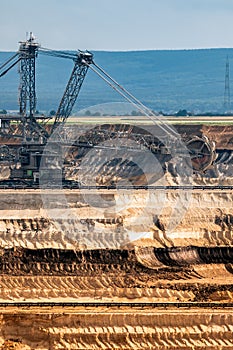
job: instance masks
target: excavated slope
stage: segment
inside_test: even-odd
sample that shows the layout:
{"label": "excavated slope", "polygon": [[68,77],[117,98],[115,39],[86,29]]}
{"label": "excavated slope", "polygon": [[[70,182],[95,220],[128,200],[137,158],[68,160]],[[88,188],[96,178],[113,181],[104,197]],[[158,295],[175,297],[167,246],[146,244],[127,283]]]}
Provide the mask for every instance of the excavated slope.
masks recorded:
{"label": "excavated slope", "polygon": [[[210,189],[201,190],[164,190],[149,191],[143,190],[63,190],[0,190],[0,302],[87,302],[117,302],[192,303],[193,307],[179,309],[171,304],[167,308],[133,307],[60,307],[47,308],[10,306],[1,309],[0,326],[0,349],[7,349],[139,349],[233,349],[232,334],[233,327],[232,312],[227,306],[233,299],[233,268],[230,260],[232,247],[233,213],[232,204],[232,189]],[[184,138],[206,135],[211,141],[215,141],[219,154],[216,165],[202,174],[195,174],[187,181],[193,185],[232,185],[232,126],[185,126],[178,127]],[[214,255],[215,263],[199,262],[195,251],[204,247],[216,255],[215,247],[219,248],[220,262]],[[162,179],[162,184],[179,185],[176,164],[170,164]],[[218,308],[198,308],[198,302],[221,303]],[[180,261],[180,265],[169,266],[170,261]],[[182,266],[186,258],[195,263]],[[156,261],[159,254],[162,258]]]}
{"label": "excavated slope", "polygon": [[232,246],[232,234],[233,212],[232,203],[233,195],[231,190],[196,190],[186,192],[182,190],[177,191],[157,190],[153,191],[139,190],[130,191],[112,190],[103,190],[95,192],[88,190],[69,190],[63,191],[51,190],[42,196],[47,198],[43,201],[40,190],[25,191],[21,190],[2,190],[0,194],[0,240],[1,248],[22,247],[34,249],[47,248],[74,249],[117,248],[125,247],[130,243],[145,238],[149,244],[156,247],[185,246],[191,245],[202,246],[216,246],[223,245]]}
{"label": "excavated slope", "polygon": [[78,308],[74,310],[67,310],[65,314],[59,309],[54,309],[52,314],[47,314],[50,310],[36,309],[20,311],[16,309],[2,313],[0,323],[5,327],[0,333],[0,343],[2,349],[35,349],[39,350],[50,349],[118,349],[184,349],[188,350],[199,349],[232,349],[233,345],[232,337],[233,321],[231,312],[223,312],[219,310],[214,311],[204,310],[200,315],[199,310],[172,310],[168,311],[156,310],[135,310],[127,308],[116,310],[107,310],[103,308],[95,309],[88,309]]}

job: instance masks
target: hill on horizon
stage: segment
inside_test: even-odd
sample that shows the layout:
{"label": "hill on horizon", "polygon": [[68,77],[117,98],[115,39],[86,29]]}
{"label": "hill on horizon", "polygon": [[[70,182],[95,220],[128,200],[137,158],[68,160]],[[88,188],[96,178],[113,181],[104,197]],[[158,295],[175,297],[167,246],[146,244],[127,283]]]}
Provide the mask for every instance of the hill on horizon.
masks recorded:
{"label": "hill on horizon", "polygon": [[[211,111],[222,111],[223,107],[225,80],[226,58],[228,54],[230,66],[233,58],[233,49],[194,49],[192,50],[162,50],[111,52],[105,51],[93,51],[95,62],[102,67],[116,80],[148,107],[156,111],[163,111],[169,114],[183,108],[195,113]],[[73,62],[65,59],[45,56],[39,54],[37,61],[36,74],[37,96],[37,110],[45,112],[56,109],[62,96],[73,66]],[[89,70],[72,113],[77,114],[79,110],[86,109],[94,105],[116,102],[125,102],[122,98],[97,76]],[[4,76],[0,80],[0,109],[13,110],[18,110],[18,89],[19,79],[16,66]],[[10,52],[0,52],[0,66],[14,53]]]}

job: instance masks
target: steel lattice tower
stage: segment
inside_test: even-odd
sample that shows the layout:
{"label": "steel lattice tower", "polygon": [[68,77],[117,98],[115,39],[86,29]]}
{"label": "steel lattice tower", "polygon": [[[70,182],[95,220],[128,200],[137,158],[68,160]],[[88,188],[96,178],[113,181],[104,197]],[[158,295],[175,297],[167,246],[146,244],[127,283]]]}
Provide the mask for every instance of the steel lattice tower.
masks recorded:
{"label": "steel lattice tower", "polygon": [[230,81],[229,74],[229,59],[227,55],[226,62],[226,66],[225,79],[225,83],[224,100],[224,107],[225,111],[230,111],[230,106],[231,108],[230,101],[230,86],[229,79]]}
{"label": "steel lattice tower", "polygon": [[[40,44],[36,43],[32,33],[30,33],[29,39],[24,42],[20,42],[19,52],[20,60],[19,71],[20,75],[19,98],[19,108],[21,116],[27,116],[31,117],[34,115],[36,108],[36,101],[35,78],[35,61],[39,45]],[[29,102],[29,106],[27,106]]]}

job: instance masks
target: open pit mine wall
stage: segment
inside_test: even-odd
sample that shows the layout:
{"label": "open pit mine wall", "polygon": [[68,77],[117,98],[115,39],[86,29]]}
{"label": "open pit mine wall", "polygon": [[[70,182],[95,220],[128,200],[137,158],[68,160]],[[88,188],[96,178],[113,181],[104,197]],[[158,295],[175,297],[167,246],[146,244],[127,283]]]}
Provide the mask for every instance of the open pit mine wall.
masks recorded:
{"label": "open pit mine wall", "polygon": [[[202,247],[192,247],[181,247],[165,248],[143,247],[135,247],[135,252],[137,259],[140,263],[146,267],[155,269],[168,267],[169,266],[174,267],[178,267],[201,264],[229,264],[233,263],[233,247],[216,247],[212,248]],[[228,265],[228,269],[232,273],[232,268]]]}
{"label": "open pit mine wall", "polygon": [[[175,125],[175,127],[180,134],[183,141],[181,152],[187,152],[190,147],[193,153],[200,151],[200,156],[193,157],[191,162],[193,169],[186,170],[187,163],[187,159],[181,157],[177,157],[179,153],[179,147],[173,139],[174,144],[168,146],[168,150],[161,145],[170,138],[165,135],[161,135],[161,130],[155,125],[135,127],[134,131],[140,134],[139,140],[134,140],[135,137],[133,133],[124,138],[114,138],[108,131],[102,140],[95,140],[97,145],[112,145],[113,149],[120,141],[132,147],[132,145],[129,140],[133,142],[134,147],[139,147],[139,148],[136,153],[131,150],[118,151],[114,154],[112,148],[108,149],[89,149],[77,147],[72,147],[67,154],[66,160],[68,165],[64,167],[64,175],[67,180],[78,181],[85,185],[96,185],[111,186],[111,184],[119,184],[125,183],[138,186],[150,185],[155,183],[165,185],[179,185],[186,183],[193,185],[218,185],[233,186],[233,180],[232,174],[233,168],[233,128],[231,125],[225,126],[207,126],[201,125]],[[153,151],[146,152],[140,149],[140,142],[142,142],[143,134],[150,135],[154,141],[156,146],[161,147],[159,152],[154,155]],[[203,142],[207,142],[202,155],[201,153]],[[102,130],[106,131],[110,126],[103,125]],[[88,136],[91,142],[93,136],[91,132]],[[192,171],[198,169],[204,169],[204,171]],[[147,141],[150,145],[150,136]],[[71,130],[74,134],[77,130]],[[98,130],[97,135],[101,132]]]}
{"label": "open pit mine wall", "polygon": [[[139,190],[130,192],[106,191],[95,193],[66,190],[61,196],[55,191],[50,191],[45,202],[40,190],[5,190],[0,192],[0,301],[9,303],[31,301],[92,301],[96,303],[117,301],[119,306],[121,302],[166,302],[170,306],[155,308],[111,307],[100,306],[96,307],[54,308],[45,309],[10,306],[3,309],[0,318],[0,348],[25,350],[64,349],[170,349],[232,349],[233,315],[232,308],[219,307],[219,303],[232,303],[233,293],[233,270],[232,265],[233,251],[233,191],[224,190],[214,191],[210,189],[201,191],[166,191],[151,193]],[[233,182],[229,161],[219,166],[220,174],[215,171],[196,176],[196,181],[205,184]],[[213,136],[218,148],[230,150],[230,137],[233,128],[206,128],[207,136]],[[218,304],[217,308],[197,308],[197,304],[204,301]],[[172,308],[171,303],[194,303],[190,308]],[[176,177],[168,174],[169,181],[176,183]],[[194,133],[202,135],[200,127]],[[100,207],[100,198],[104,205]]]}
{"label": "open pit mine wall", "polygon": [[[233,125],[218,125],[198,124],[194,125],[186,124],[178,124],[173,127],[182,135],[182,139],[187,140],[193,137],[194,136],[203,137],[201,136],[206,136],[209,140],[214,142],[216,147],[216,149],[222,150],[226,149],[227,150],[233,150]],[[213,121],[214,123],[214,118]]]}
{"label": "open pit mine wall", "polygon": [[[200,247],[233,246],[233,210],[232,206],[233,198],[232,191],[226,190],[208,190],[191,191],[155,191],[137,190],[133,191],[103,190],[94,192],[86,190],[69,190],[63,191],[49,190],[46,194],[39,190],[0,190],[0,243],[1,249],[17,248],[18,247],[30,249],[69,249],[73,250],[92,249],[121,249],[125,247],[131,248],[135,246],[153,246],[157,248],[182,247],[195,246]],[[42,200],[45,194],[46,200]]]}
{"label": "open pit mine wall", "polygon": [[119,271],[129,270],[134,271],[146,269],[163,269],[171,267],[178,268],[200,265],[220,264],[225,265],[225,269],[231,274],[233,273],[233,247],[217,247],[213,248],[201,247],[164,248],[144,247],[135,247],[135,250],[124,250],[108,249],[77,251],[71,250],[49,249],[40,249],[34,250],[22,248],[12,249],[5,249],[1,251],[0,262],[0,274],[17,275],[24,275],[33,276],[33,274],[47,275],[49,273],[52,275],[64,275],[76,276],[80,271],[85,272],[89,271],[96,272],[102,269],[107,272],[118,270]]}
{"label": "open pit mine wall", "polygon": [[[64,250],[101,249],[121,249],[126,247],[130,249],[135,246],[152,246],[156,248],[187,247],[202,247],[213,248],[217,246],[224,247],[232,247],[233,210],[232,206],[233,195],[231,190],[213,190],[211,188],[203,190],[156,190],[152,191],[140,190],[100,190],[96,191],[84,190],[65,190],[60,192],[56,190],[0,190],[0,243],[1,249],[14,249],[18,247],[28,249],[59,249]],[[233,148],[232,136],[233,132],[233,126],[217,126],[181,125],[176,128],[187,139],[194,135],[200,136],[205,135],[216,144],[216,148],[224,152],[231,152]],[[211,186],[213,184],[224,185],[233,184],[232,169],[232,158],[227,160],[224,157],[215,170],[211,169],[202,174],[194,174],[192,179],[194,184]],[[170,259],[178,264],[182,264],[182,257],[174,259],[175,251],[168,251],[168,259],[156,256],[152,259],[158,259],[160,263],[170,264]],[[188,248],[184,255],[189,255],[188,261],[196,263],[203,260],[201,253]],[[164,177],[164,184],[170,185],[177,184],[178,180],[174,174],[166,173]]]}
{"label": "open pit mine wall", "polygon": [[54,349],[156,349],[160,350],[167,349],[182,349],[186,350],[201,349],[217,350],[224,349],[232,349],[233,345],[232,335],[233,327],[233,318],[231,313],[220,310],[205,310],[197,314],[197,310],[166,311],[145,309],[141,310],[128,308],[121,310],[107,310],[103,307],[97,310],[92,308],[86,309],[80,307],[76,312],[56,310],[53,314],[38,312],[36,310],[24,311],[16,315],[10,310],[3,313],[0,319],[0,346],[4,349],[35,350]]}

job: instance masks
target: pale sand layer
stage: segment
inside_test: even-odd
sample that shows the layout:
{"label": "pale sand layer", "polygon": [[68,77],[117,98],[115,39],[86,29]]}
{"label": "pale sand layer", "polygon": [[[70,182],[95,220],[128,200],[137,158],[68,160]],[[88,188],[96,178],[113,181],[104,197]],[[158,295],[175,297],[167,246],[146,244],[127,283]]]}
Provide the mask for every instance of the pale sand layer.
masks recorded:
{"label": "pale sand layer", "polygon": [[152,310],[144,309],[139,310],[123,308],[123,310],[107,309],[103,307],[97,310],[89,308],[63,309],[28,309],[20,310],[7,308],[1,313],[0,324],[5,326],[0,332],[0,341],[1,349],[13,349],[22,350],[35,349],[39,350],[52,349],[165,349],[185,349],[189,350],[198,349],[233,349],[232,335],[233,329],[233,319],[232,312],[219,309],[214,311],[193,309],[189,310]]}
{"label": "pale sand layer", "polygon": [[[190,245],[205,246],[232,246],[233,194],[230,190],[176,191],[145,191],[141,190],[127,191],[108,190],[97,192],[87,191],[83,192],[78,190],[59,192],[54,190],[42,196],[40,190],[28,191],[19,190],[14,192],[6,190],[0,192],[0,243],[2,248],[23,247],[32,249],[47,248],[73,249],[116,248],[126,247],[130,242],[138,241],[135,244],[149,244],[157,247],[172,246],[186,246]],[[141,243],[139,242],[143,238],[148,240]],[[114,204],[108,206],[109,202]]]}

